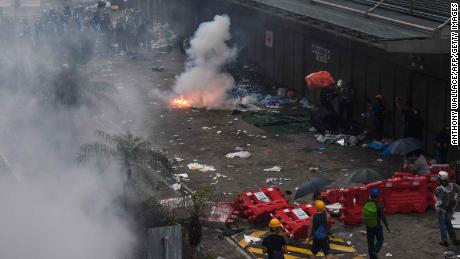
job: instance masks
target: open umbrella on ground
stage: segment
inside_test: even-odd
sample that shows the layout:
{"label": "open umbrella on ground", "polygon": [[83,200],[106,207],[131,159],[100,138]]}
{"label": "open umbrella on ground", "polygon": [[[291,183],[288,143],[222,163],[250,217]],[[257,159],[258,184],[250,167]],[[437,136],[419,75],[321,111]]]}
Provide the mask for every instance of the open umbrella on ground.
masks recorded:
{"label": "open umbrella on ground", "polygon": [[388,148],[390,154],[395,155],[405,155],[416,150],[421,149],[422,145],[421,141],[418,140],[413,138],[403,138],[393,142]]}
{"label": "open umbrella on ground", "polygon": [[311,74],[305,77],[305,80],[309,89],[313,90],[314,89],[327,87],[335,83],[334,79],[328,71],[320,71]]}
{"label": "open umbrella on ground", "polygon": [[382,175],[381,173],[376,170],[369,168],[361,168],[352,171],[346,176],[343,182],[346,186],[350,185],[352,183],[360,183],[365,184],[377,181],[383,180],[385,179]]}
{"label": "open umbrella on ground", "polygon": [[315,177],[310,180],[302,185],[296,192],[294,199],[298,199],[304,197],[309,194],[314,192],[320,190],[331,183],[331,180],[325,178],[319,177]]}

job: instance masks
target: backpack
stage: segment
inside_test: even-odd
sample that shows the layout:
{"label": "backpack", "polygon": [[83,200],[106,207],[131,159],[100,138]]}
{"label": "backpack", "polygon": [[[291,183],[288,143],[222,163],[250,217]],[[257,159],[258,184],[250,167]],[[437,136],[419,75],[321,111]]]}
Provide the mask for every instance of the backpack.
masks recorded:
{"label": "backpack", "polygon": [[314,238],[317,240],[324,240],[328,237],[327,236],[326,230],[324,225],[319,225],[314,234]]}
{"label": "backpack", "polygon": [[377,226],[377,217],[378,219],[377,210],[377,205],[375,201],[367,201],[364,206],[362,211],[363,221],[368,228],[373,228]]}

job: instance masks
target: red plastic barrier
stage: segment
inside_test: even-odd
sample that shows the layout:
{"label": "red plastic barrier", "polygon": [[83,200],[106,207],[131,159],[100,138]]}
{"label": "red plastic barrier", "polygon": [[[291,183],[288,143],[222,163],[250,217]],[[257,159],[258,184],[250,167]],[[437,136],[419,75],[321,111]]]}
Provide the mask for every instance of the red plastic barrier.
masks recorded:
{"label": "red plastic barrier", "polygon": [[288,201],[278,187],[265,187],[256,192],[245,192],[241,194],[238,198],[235,203],[235,207],[239,210],[240,216],[244,217],[248,217],[249,220],[253,222],[262,222],[267,220],[270,218],[270,214],[277,210],[288,208],[292,208]]}
{"label": "red plastic barrier", "polygon": [[389,214],[415,212],[424,212],[428,207],[428,190],[426,177],[422,176],[415,177],[395,178],[385,180],[384,193],[385,193],[384,200],[385,212]]}
{"label": "red plastic barrier", "polygon": [[[312,223],[312,217],[316,214],[316,210],[312,204],[302,204],[297,207],[293,209],[285,209],[276,211],[273,215],[273,217],[279,219],[282,225],[283,230],[288,233],[291,238],[296,239],[305,239],[308,234],[308,229]],[[328,229],[335,223],[334,220],[328,221]]]}
{"label": "red plastic barrier", "polygon": [[342,215],[341,219],[345,224],[352,225],[360,223],[362,221],[362,217],[361,212],[365,202],[367,201],[369,196],[369,192],[367,187],[352,187],[342,191],[342,198],[340,202],[342,205]]}
{"label": "red plastic barrier", "polygon": [[396,172],[394,173],[392,178],[402,178],[411,177],[415,176],[415,174],[411,172]]}
{"label": "red plastic barrier", "polygon": [[331,204],[339,202],[342,197],[341,190],[339,189],[330,189],[326,191],[321,193],[321,198],[326,200],[329,204]]}

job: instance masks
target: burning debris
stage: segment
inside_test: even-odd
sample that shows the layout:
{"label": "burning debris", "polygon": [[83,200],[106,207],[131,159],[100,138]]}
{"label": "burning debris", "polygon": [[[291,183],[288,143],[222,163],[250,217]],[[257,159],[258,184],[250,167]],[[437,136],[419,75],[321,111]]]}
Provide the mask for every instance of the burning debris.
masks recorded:
{"label": "burning debris", "polygon": [[228,16],[222,16],[216,15],[213,21],[202,23],[196,32],[190,43],[190,48],[186,50],[189,59],[186,65],[186,71],[180,75],[174,87],[174,92],[186,98],[179,98],[180,101],[187,100],[188,107],[179,102],[179,108],[195,107],[220,108],[224,106],[227,98],[227,92],[234,86],[234,79],[230,74],[222,72],[223,66],[234,60],[237,54],[237,49],[228,47],[226,42],[231,39],[230,28],[230,20]]}

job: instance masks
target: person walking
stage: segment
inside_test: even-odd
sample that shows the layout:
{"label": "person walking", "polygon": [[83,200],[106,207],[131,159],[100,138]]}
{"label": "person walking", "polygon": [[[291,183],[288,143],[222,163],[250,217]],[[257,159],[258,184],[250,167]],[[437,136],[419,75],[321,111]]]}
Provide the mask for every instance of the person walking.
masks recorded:
{"label": "person walking", "polygon": [[327,225],[330,220],[330,216],[327,212],[325,208],[325,203],[321,200],[315,200],[315,207],[318,212],[314,215],[308,231],[307,243],[312,239],[312,258],[314,259],[316,258],[316,254],[322,251],[326,259],[327,259],[330,252],[329,240],[328,227]]}
{"label": "person walking", "polygon": [[385,111],[386,109],[384,105],[384,100],[383,95],[379,94],[375,96],[375,101],[371,108],[372,119],[374,132],[374,138],[376,141],[380,141],[383,139],[384,131],[384,127]]}
{"label": "person walking", "polygon": [[268,254],[268,259],[284,259],[284,253],[287,253],[286,242],[284,238],[279,234],[279,231],[281,227],[281,222],[277,219],[275,218],[270,220],[269,225],[270,230],[270,234],[263,239],[262,243],[263,251]]}
{"label": "person walking", "polygon": [[438,174],[438,178],[440,185],[436,188],[435,193],[435,205],[436,213],[440,229],[441,239],[440,245],[447,247],[449,246],[448,240],[448,236],[455,245],[460,244],[460,242],[456,238],[456,234],[451,221],[456,206],[458,194],[460,193],[459,185],[449,182],[449,177],[448,173],[444,171],[440,171]]}
{"label": "person walking", "polygon": [[383,230],[381,222],[383,222],[388,232],[390,232],[387,221],[385,216],[384,211],[383,205],[378,203],[377,201],[380,191],[378,188],[372,188],[370,194],[370,198],[364,205],[362,212],[363,220],[365,224],[367,237],[368,249],[369,257],[372,259],[378,259],[378,254],[383,244],[384,239]]}

